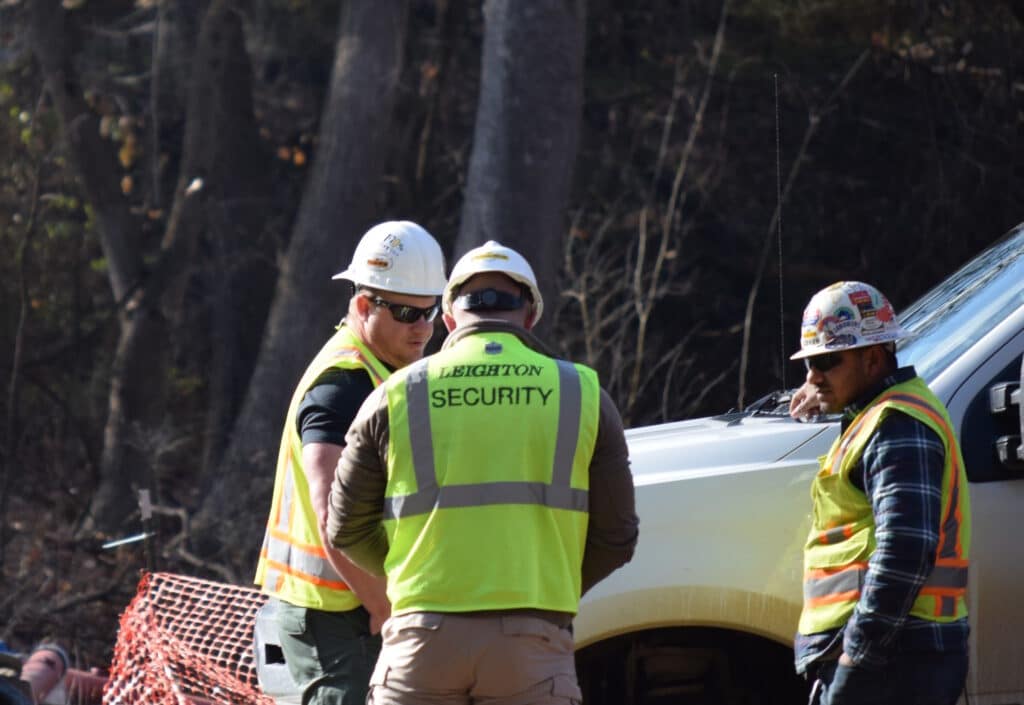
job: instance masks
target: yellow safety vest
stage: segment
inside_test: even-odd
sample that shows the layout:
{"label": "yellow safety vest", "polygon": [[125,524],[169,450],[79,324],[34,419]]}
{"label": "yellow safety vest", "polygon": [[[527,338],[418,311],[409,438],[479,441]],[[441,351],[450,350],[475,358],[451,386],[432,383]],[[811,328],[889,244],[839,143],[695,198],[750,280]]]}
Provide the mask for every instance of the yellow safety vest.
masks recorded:
{"label": "yellow safety vest", "polygon": [[254,582],[263,587],[263,591],[293,605],[329,611],[347,611],[359,606],[360,602],[329,563],[318,530],[317,517],[310,498],[309,485],[302,466],[302,443],[296,424],[298,408],[306,393],[320,375],[331,368],[350,370],[365,369],[376,388],[388,378],[389,371],[343,323],[335,335],[327,342],[306,370],[292,397],[281,438],[271,510]]}
{"label": "yellow safety vest", "polygon": [[942,515],[934,569],[912,604],[910,614],[921,619],[938,622],[953,622],[967,615],[966,595],[971,521],[967,483],[962,456],[946,409],[919,377],[889,388],[860,413],[834,443],[812,485],[814,508],[813,524],[804,552],[804,604],[799,623],[799,633],[814,634],[837,628],[846,623],[860,597],[868,562],[876,546],[874,518],[871,505],[865,494],[851,482],[850,475],[875,431],[888,414],[896,412],[906,413],[931,428],[942,440],[945,450],[945,467],[942,485]]}
{"label": "yellow safety vest", "polygon": [[390,545],[384,564],[393,614],[415,611],[459,612],[527,608],[576,613],[580,598],[582,561],[588,522],[589,465],[593,454],[599,420],[600,390],[596,373],[584,366],[550,358],[531,349],[512,333],[483,333],[466,336],[450,348],[399,371],[385,384],[389,416],[388,476],[384,504],[384,525]]}

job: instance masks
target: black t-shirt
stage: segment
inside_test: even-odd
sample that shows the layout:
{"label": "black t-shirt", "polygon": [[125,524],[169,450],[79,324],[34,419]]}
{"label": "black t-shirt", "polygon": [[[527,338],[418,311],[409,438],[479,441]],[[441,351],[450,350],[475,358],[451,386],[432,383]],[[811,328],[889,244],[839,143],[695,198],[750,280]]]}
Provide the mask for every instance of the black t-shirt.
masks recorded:
{"label": "black t-shirt", "polygon": [[346,433],[364,400],[375,389],[370,376],[365,370],[359,369],[352,370],[331,368],[318,377],[303,398],[297,411],[296,424],[303,445],[316,442],[343,446]]}

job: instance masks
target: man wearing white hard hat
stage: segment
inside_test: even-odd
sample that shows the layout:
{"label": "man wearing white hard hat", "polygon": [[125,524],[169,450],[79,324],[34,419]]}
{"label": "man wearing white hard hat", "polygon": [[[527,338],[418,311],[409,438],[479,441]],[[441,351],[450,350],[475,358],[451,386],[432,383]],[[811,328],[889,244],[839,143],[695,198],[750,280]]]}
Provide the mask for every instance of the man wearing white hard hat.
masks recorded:
{"label": "man wearing white hard hat", "polygon": [[364,399],[394,371],[420,359],[433,331],[445,282],[445,262],[440,246],[425,229],[409,221],[391,221],[374,226],[360,239],[349,267],[333,278],[351,281],[353,289],[345,318],[305,371],[292,397],[280,445],[273,501],[255,580],[273,599],[281,647],[294,682],[303,690],[303,705],[353,705],[364,701],[370,675],[380,648],[379,628],[390,612],[383,581],[356,568],[325,539],[328,494],[347,429]]}
{"label": "man wearing white hard hat", "polygon": [[396,373],[368,398],[350,429],[331,493],[328,526],[330,538],[353,562],[375,575],[385,576],[393,613],[383,629],[384,643],[371,683],[368,703],[399,705],[483,702],[549,704],[579,702],[571,626],[582,593],[630,559],[638,537],[633,488],[621,418],[592,369],[553,357],[529,331],[542,314],[543,303],[532,268],[518,252],[492,241],[465,254],[456,265],[443,294],[444,322],[450,333],[441,351]]}
{"label": "man wearing white hard hat", "polygon": [[954,705],[963,687],[968,667],[967,571],[971,524],[967,482],[956,434],[945,407],[911,367],[898,367],[894,342],[906,336],[888,300],[874,286],[849,280],[828,287],[814,295],[803,313],[800,350],[791,359],[803,359],[807,373],[802,395],[826,413],[842,414],[841,433],[823,460],[812,486],[813,510],[811,531],[804,549],[804,602],[795,643],[796,669],[814,681],[811,702],[823,705],[905,705]]}

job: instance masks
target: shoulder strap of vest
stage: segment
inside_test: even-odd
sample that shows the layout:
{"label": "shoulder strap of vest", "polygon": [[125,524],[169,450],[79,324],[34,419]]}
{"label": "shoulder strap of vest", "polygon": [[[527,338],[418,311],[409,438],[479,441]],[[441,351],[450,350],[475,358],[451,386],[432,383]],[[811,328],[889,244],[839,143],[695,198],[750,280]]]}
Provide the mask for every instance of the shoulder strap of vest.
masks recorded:
{"label": "shoulder strap of vest", "polygon": [[352,360],[358,363],[370,375],[375,387],[383,383],[389,376],[387,369],[359,339],[353,334],[349,328],[342,326],[339,330],[339,334],[334,337],[338,347],[333,347],[328,358],[324,363],[331,364],[344,360]]}
{"label": "shoulder strap of vest", "polygon": [[881,395],[851,423],[841,438],[835,453],[829,455],[827,467],[830,474],[838,471],[846,451],[861,434],[869,434],[873,432],[881,415],[892,409],[903,410],[915,416],[919,414],[930,420],[929,427],[937,431],[946,449],[947,466],[950,474],[948,495],[943,498],[947,501],[942,509],[938,559],[958,559],[963,555],[959,539],[961,519],[958,514],[960,486],[961,462],[955,435],[944,414],[925,396],[909,389],[906,384],[895,386]]}

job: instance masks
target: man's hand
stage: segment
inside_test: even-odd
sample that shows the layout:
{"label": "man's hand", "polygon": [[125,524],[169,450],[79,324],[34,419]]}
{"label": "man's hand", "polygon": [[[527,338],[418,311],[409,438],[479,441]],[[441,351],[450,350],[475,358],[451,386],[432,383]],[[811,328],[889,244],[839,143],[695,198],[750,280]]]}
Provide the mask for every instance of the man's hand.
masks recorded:
{"label": "man's hand", "polygon": [[391,606],[386,594],[386,582],[384,578],[370,575],[349,561],[339,550],[332,546],[326,530],[328,500],[335,467],[342,450],[341,446],[324,443],[311,443],[304,446],[302,451],[303,465],[309,486],[310,498],[318,517],[318,529],[327,559],[370,614],[370,633],[377,634],[390,614]]}
{"label": "man's hand", "polygon": [[816,386],[806,381],[792,396],[789,409],[790,416],[796,420],[807,421],[821,414],[821,409],[816,394],[817,390]]}
{"label": "man's hand", "polygon": [[839,665],[849,667],[853,667],[856,665],[850,657],[844,651],[840,655],[838,661]]}

